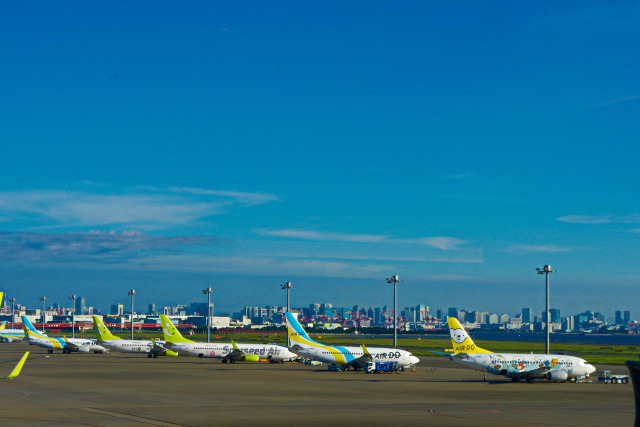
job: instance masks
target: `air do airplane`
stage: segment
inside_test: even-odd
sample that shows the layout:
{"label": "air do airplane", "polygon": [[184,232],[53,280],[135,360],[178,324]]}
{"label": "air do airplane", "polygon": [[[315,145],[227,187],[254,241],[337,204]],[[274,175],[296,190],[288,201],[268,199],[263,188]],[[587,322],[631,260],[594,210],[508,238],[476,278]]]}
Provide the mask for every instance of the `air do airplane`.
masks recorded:
{"label": "air do airplane", "polygon": [[257,362],[263,360],[268,360],[283,363],[295,359],[296,355],[283,346],[272,344],[236,344],[235,342],[227,343],[206,343],[196,342],[184,338],[166,315],[161,314],[162,329],[165,341],[165,347],[180,354],[202,357],[213,358],[221,358],[223,363],[234,363],[237,361],[244,361]]}
{"label": "air do airplane", "polygon": [[45,336],[39,333],[33,326],[26,316],[22,316],[23,328],[25,336],[25,340],[31,345],[37,345],[48,349],[48,353],[53,353],[57,349],[61,349],[63,353],[80,352],[87,353],[91,352],[98,353],[106,353],[107,349],[96,343],[96,340],[85,339],[81,338],[70,338],[72,339]]}
{"label": "air do airplane", "polygon": [[310,338],[292,313],[286,311],[285,316],[291,345],[290,350],[299,355],[307,358],[325,363],[335,364],[341,366],[344,370],[353,367],[355,371],[362,368],[366,362],[397,362],[399,368],[404,368],[411,367],[419,363],[419,359],[406,350],[401,350],[394,348],[374,347],[368,348],[363,345],[359,347],[350,347],[332,346],[319,343]]}
{"label": "air do airplane", "polygon": [[583,359],[573,356],[542,354],[505,353],[495,353],[476,346],[465,330],[456,318],[448,316],[448,322],[453,348],[451,353],[435,353],[447,355],[453,361],[481,371],[485,371],[492,374],[506,376],[516,382],[523,378],[528,382],[533,382],[535,378],[542,378],[554,381],[570,381],[574,382],[581,377],[587,377],[597,369]]}

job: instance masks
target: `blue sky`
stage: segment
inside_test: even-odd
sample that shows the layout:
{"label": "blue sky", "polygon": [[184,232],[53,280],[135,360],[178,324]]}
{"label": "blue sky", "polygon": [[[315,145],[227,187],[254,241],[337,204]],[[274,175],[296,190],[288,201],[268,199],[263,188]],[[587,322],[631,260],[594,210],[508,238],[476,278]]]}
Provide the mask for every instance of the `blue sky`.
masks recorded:
{"label": "blue sky", "polygon": [[522,307],[544,308],[544,281],[534,269],[548,263],[559,272],[552,276],[552,305],[567,313],[629,309],[635,317],[640,311],[635,295],[640,278],[640,167],[640,60],[635,52],[640,40],[640,8],[633,2],[322,2],[194,2],[178,6],[169,2],[104,3],[9,2],[0,6],[1,84],[0,209],[0,282],[18,302],[35,307],[41,294],[61,303],[71,294],[85,295],[90,305],[101,307],[128,300],[125,292],[135,287],[140,307],[203,300],[200,290],[211,285],[218,309],[231,312],[247,305],[285,304],[281,283],[294,281],[293,305],[327,301],[337,305],[381,306],[392,303],[392,292],[384,279],[397,273],[403,280],[398,302],[515,313]]}

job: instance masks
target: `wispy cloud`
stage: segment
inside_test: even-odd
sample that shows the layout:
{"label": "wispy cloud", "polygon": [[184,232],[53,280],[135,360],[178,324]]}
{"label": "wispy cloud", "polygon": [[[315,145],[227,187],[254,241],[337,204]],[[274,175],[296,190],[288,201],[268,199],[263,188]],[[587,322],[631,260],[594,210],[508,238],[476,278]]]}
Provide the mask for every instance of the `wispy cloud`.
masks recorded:
{"label": "wispy cloud", "polygon": [[511,247],[511,251],[515,252],[532,253],[561,253],[570,252],[577,249],[573,248],[560,247],[553,245],[531,245],[519,244]]}
{"label": "wispy cloud", "polygon": [[453,237],[441,236],[407,239],[394,238],[386,235],[362,234],[353,234],[322,232],[306,230],[289,229],[275,230],[259,229],[255,231],[261,235],[291,239],[315,241],[343,242],[360,243],[369,243],[376,244],[381,243],[390,244],[413,245],[422,245],[431,247],[446,251],[456,249],[468,242]]}
{"label": "wispy cloud", "polygon": [[[38,190],[28,190],[0,193],[0,216],[5,224],[13,222],[19,223],[22,229],[30,227],[87,227],[116,226],[143,229],[155,229],[191,223],[203,217],[225,213],[231,208],[257,205],[279,200],[276,195],[265,193],[252,193],[172,187],[167,189],[149,187],[115,190],[109,187],[107,193],[103,187],[100,192],[86,190],[68,191]],[[94,185],[92,190],[99,189]]]}
{"label": "wispy cloud", "polygon": [[50,263],[63,264],[67,263],[78,264],[102,264],[125,263],[140,257],[161,253],[182,253],[187,247],[202,245],[213,245],[219,240],[213,237],[197,236],[152,236],[138,231],[110,232],[92,231],[85,233],[0,233],[0,260],[5,263]]}
{"label": "wispy cloud", "polygon": [[633,214],[631,215],[618,216],[612,215],[603,215],[599,216],[583,215],[570,215],[557,218],[558,221],[577,224],[595,224],[618,223],[631,224],[640,223],[640,214]]}

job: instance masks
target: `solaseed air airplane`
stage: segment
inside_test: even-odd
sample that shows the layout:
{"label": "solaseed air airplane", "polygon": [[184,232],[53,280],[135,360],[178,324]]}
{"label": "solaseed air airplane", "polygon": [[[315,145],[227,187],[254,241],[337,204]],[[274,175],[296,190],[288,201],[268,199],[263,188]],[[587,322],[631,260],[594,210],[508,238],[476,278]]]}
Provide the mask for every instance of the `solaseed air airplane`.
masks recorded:
{"label": "solaseed air airplane", "polygon": [[183,337],[166,315],[161,314],[160,316],[165,343],[165,347],[180,354],[202,357],[215,358],[221,358],[223,363],[235,363],[235,361],[248,361],[257,362],[261,360],[266,360],[283,363],[295,359],[296,355],[288,350],[287,347],[274,344],[236,344],[235,342],[229,343],[206,343],[194,342]]}
{"label": "solaseed air airplane", "polygon": [[99,344],[109,349],[124,353],[142,353],[147,354],[149,358],[156,358],[159,356],[178,356],[177,353],[163,347],[164,342],[155,343],[150,340],[125,340],[120,337],[112,335],[108,328],[103,323],[98,316],[94,315],[93,319]]}
{"label": "solaseed air airplane", "polygon": [[504,353],[495,353],[476,346],[457,319],[453,317],[448,317],[448,323],[453,346],[452,353],[435,353],[448,355],[451,361],[457,362],[475,369],[497,375],[504,375],[516,382],[523,378],[528,382],[533,382],[535,378],[542,378],[554,381],[570,381],[574,382],[581,377],[587,377],[597,369],[583,359],[573,356],[542,354]]}
{"label": "solaseed air airplane", "polygon": [[74,338],[68,339],[65,337],[61,338],[57,337],[50,337],[40,334],[33,326],[26,316],[22,316],[23,328],[25,336],[25,341],[32,345],[36,345],[47,348],[49,353],[53,353],[57,349],[61,349],[63,353],[80,352],[89,353],[87,352],[102,353],[106,353],[107,349],[96,343],[96,340],[85,339],[81,338]]}
{"label": "solaseed air airplane", "polygon": [[399,368],[404,368],[411,367],[419,363],[419,359],[406,350],[401,350],[394,348],[374,347],[368,348],[363,345],[359,347],[346,347],[325,345],[312,340],[307,334],[292,313],[286,311],[285,315],[289,337],[291,344],[290,350],[299,355],[317,361],[339,365],[344,369],[352,367],[356,370],[363,368],[365,362],[397,362]]}

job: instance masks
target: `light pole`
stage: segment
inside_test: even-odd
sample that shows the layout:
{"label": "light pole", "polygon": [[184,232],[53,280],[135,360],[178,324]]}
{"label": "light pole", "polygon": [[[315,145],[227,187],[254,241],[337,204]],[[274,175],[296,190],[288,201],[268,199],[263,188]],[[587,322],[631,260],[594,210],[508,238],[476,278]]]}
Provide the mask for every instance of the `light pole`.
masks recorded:
{"label": "light pole", "polygon": [[14,329],[14,314],[15,298],[12,298],[8,301],[12,304],[11,315],[12,325],[12,329]]}
{"label": "light pole", "polygon": [[45,312],[45,308],[46,296],[44,296],[38,299],[41,301],[42,301],[43,305],[42,314],[42,332],[45,333],[45,326],[44,326],[46,321]]}
{"label": "light pole", "polygon": [[210,301],[210,294],[214,291],[209,287],[201,291],[207,295],[207,343],[211,342],[210,341],[210,330],[211,318],[210,320],[211,313],[210,306],[211,308]]}
{"label": "light pole", "polygon": [[394,289],[393,316],[394,316],[393,320],[394,338],[393,343],[393,347],[396,347],[397,343],[397,307],[397,283],[402,281],[396,274],[390,278],[387,278],[387,283],[394,283]]}
{"label": "light pole", "polygon": [[546,346],[545,348],[546,354],[550,354],[550,330],[549,323],[550,319],[549,306],[549,273],[553,273],[557,272],[551,269],[550,265],[544,265],[542,269],[536,268],[538,274],[545,274],[546,291],[545,293],[546,297],[545,306],[546,320],[545,318],[546,336]]}
{"label": "light pole", "polygon": [[[290,291],[293,287],[291,283],[292,282],[288,282],[282,285],[281,284],[281,289],[286,289],[287,293],[287,312],[290,312]],[[287,335],[287,346],[290,347],[290,340],[288,332]]]}
{"label": "light pole", "polygon": [[131,340],[133,340],[134,327],[133,323],[134,313],[134,297],[136,293],[133,289],[127,293],[131,296]]}
{"label": "light pole", "polygon": [[77,298],[77,296],[75,294],[68,298],[68,299],[73,301],[72,314],[72,339],[75,338],[75,310],[76,308],[75,301]]}

